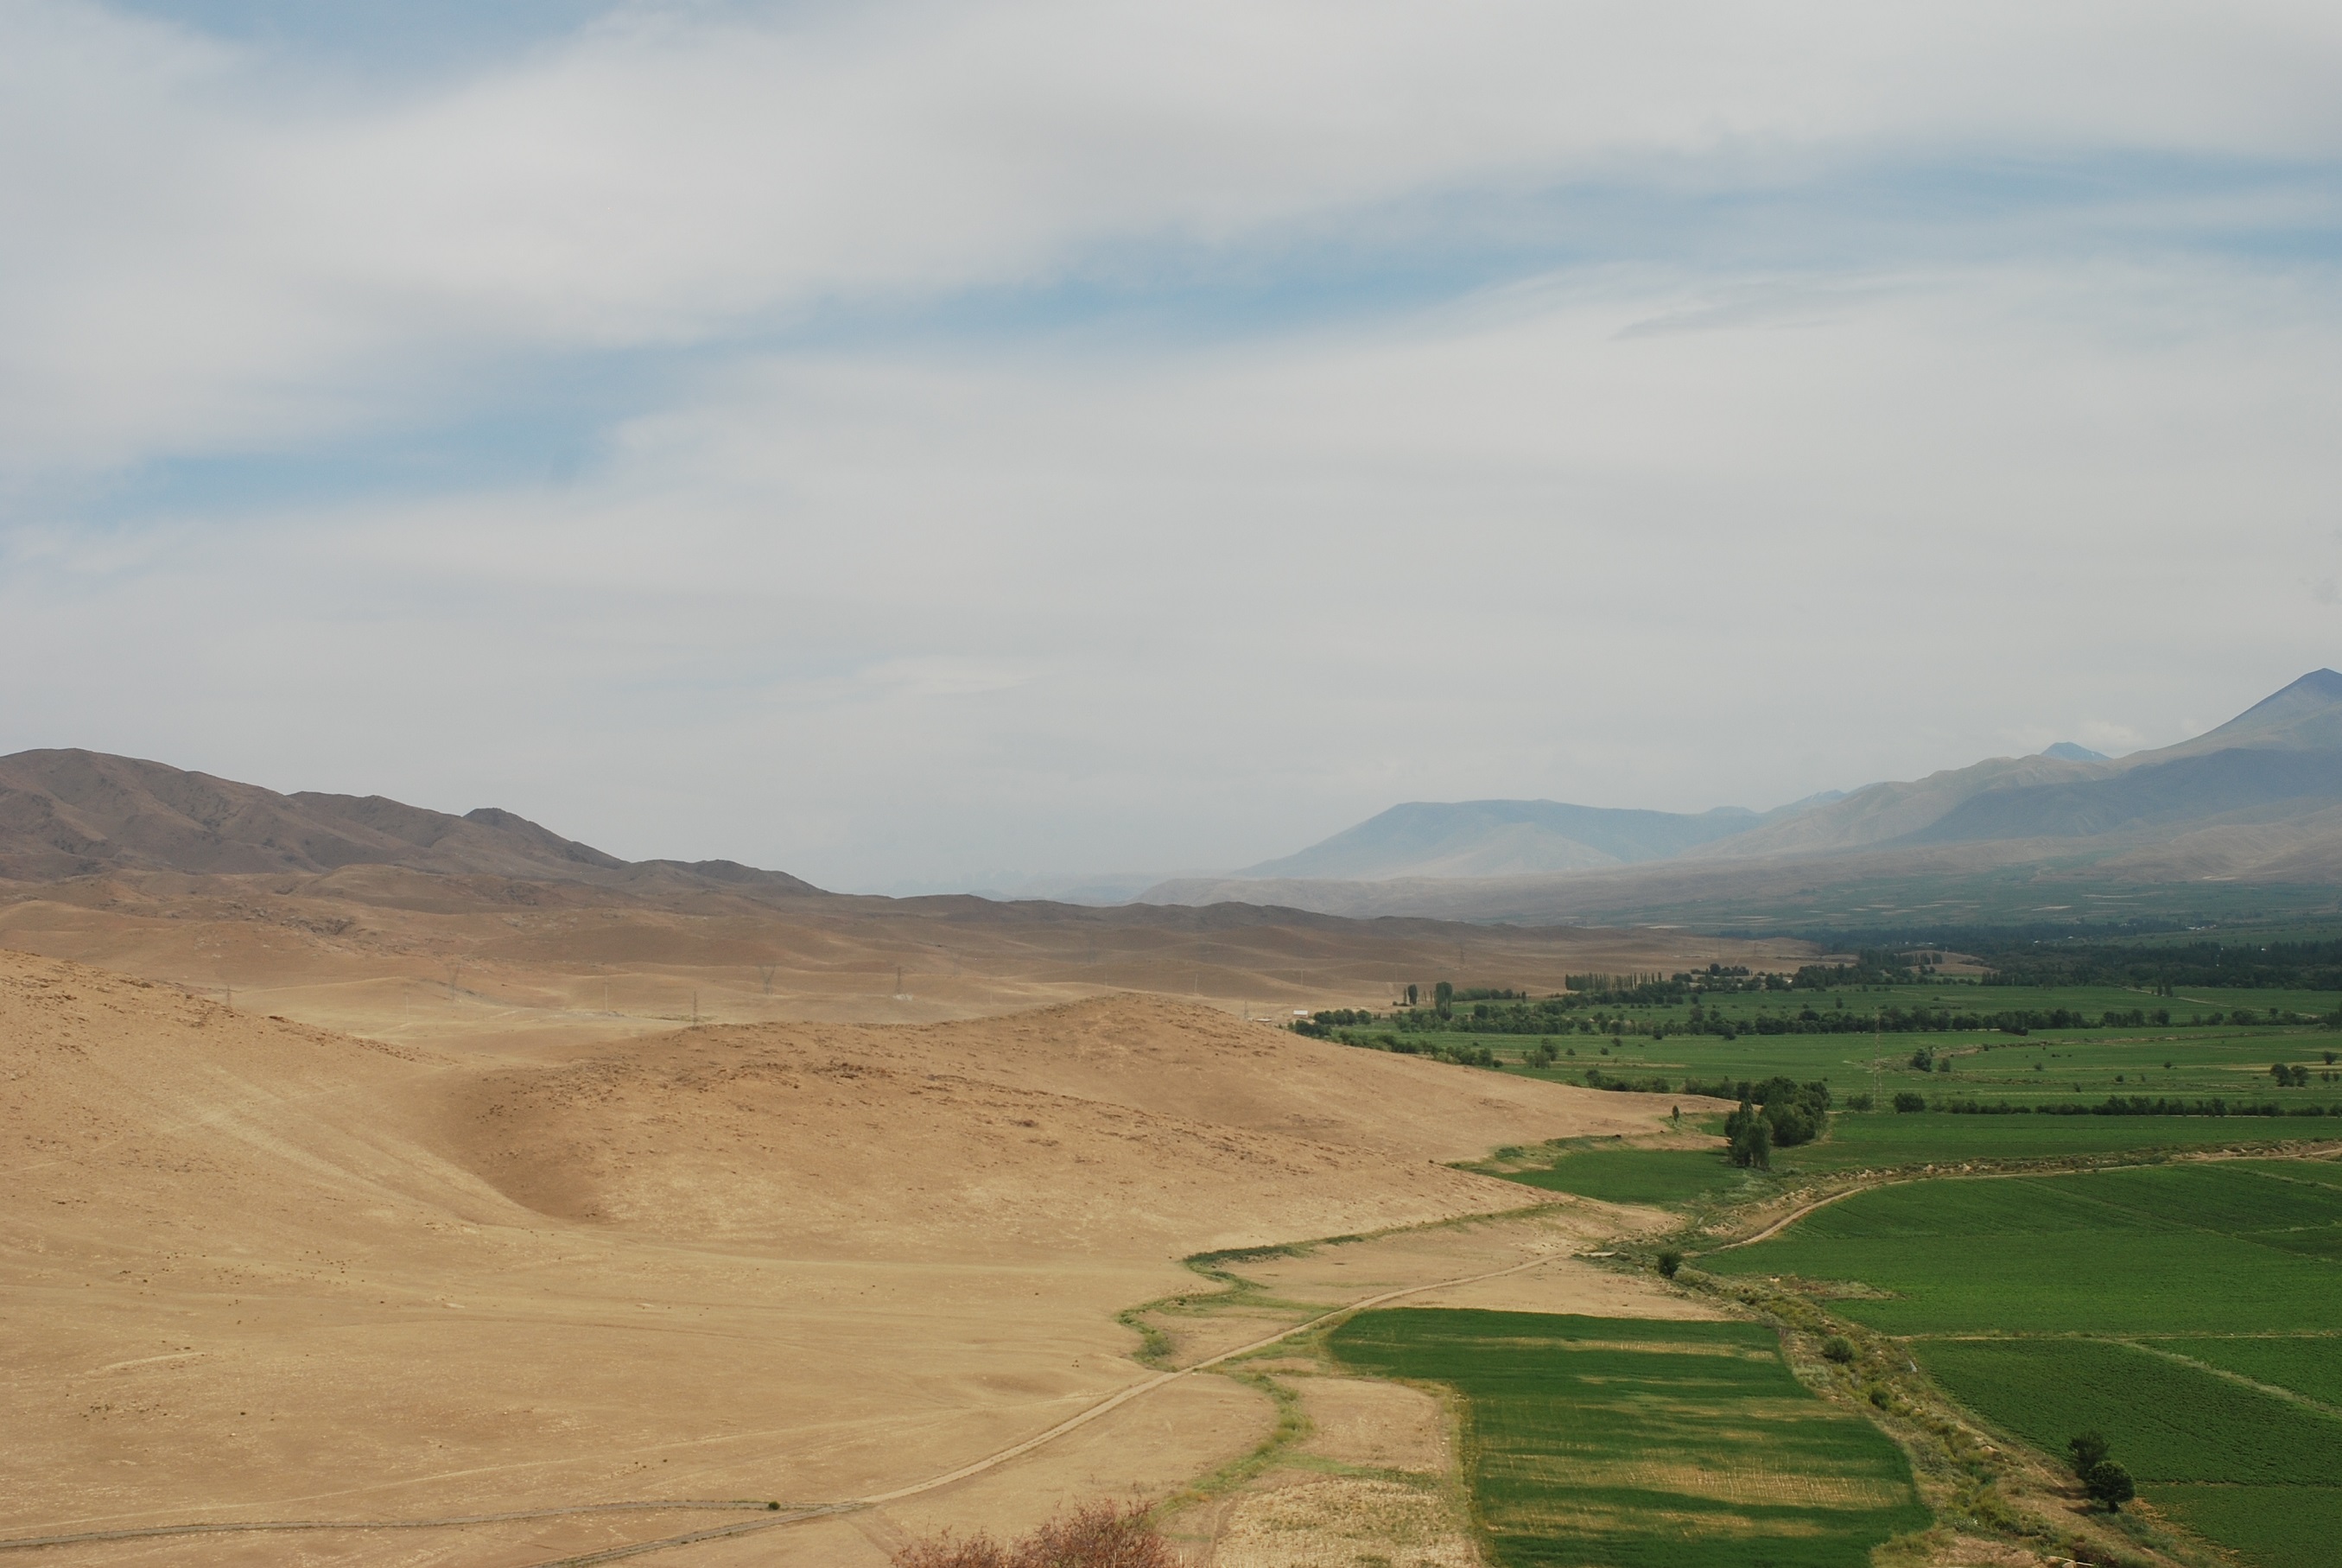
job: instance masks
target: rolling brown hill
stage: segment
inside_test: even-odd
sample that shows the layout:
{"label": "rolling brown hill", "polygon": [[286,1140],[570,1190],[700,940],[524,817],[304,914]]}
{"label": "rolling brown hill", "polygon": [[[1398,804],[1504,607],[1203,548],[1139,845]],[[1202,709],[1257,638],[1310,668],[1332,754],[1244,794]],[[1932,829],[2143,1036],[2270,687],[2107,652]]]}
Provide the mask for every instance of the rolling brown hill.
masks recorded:
{"label": "rolling brown hill", "polygon": [[[1198,1283],[1176,1260],[1199,1248],[1281,1242],[1520,1207],[1523,1189],[1433,1163],[1551,1135],[1655,1132],[1666,1104],[1316,1043],[1172,999],[1115,998],[980,1022],[893,1028],[785,1024],[695,1029],[527,1060],[365,1042],[72,964],[0,954],[0,1372],[10,1388],[0,1538],[206,1520],[428,1518],[631,1500],[852,1498],[934,1475],[1026,1438],[1143,1376],[1121,1310]],[[1204,1379],[900,1515],[911,1524],[1019,1525],[1065,1497],[1167,1490],[1256,1442],[1274,1412],[1241,1385]],[[665,1507],[446,1528],[83,1544],[71,1562],[525,1563],[707,1524],[708,1515]],[[1529,1259],[1623,1222],[1586,1204],[1524,1231],[1406,1233]],[[803,1545],[702,1549],[694,1562],[883,1563],[885,1537],[839,1526]],[[1489,1265],[1356,1249],[1351,1293]],[[1609,1304],[1629,1282],[1556,1261],[1540,1276],[1566,1308],[1574,1279]]]}
{"label": "rolling brown hill", "polygon": [[1179,994],[1257,1015],[1305,1006],[1386,1004],[1409,983],[1560,989],[1568,973],[1675,968],[1716,961],[1791,968],[1813,951],[1804,943],[1725,943],[1676,931],[1513,931],[1414,919],[1361,922],[1290,908],[1097,906],[959,896],[896,899],[827,894],[787,874],[722,862],[622,861],[497,809],[451,816],[375,797],[272,792],[150,763],[74,750],[0,757],[0,944],[118,969],[340,1030],[415,1042],[546,1044],[622,1037],[697,1019],[937,1022],[1125,991]]}
{"label": "rolling brown hill", "polygon": [[553,880],[617,888],[716,888],[750,896],[786,897],[820,892],[797,878],[729,863],[626,862],[498,808],[481,808],[457,817],[384,798],[305,792],[287,794],[155,763],[78,750],[35,750],[0,757],[0,879],[49,883],[113,872],[174,872],[192,874],[320,874],[354,866],[385,866],[442,874]]}

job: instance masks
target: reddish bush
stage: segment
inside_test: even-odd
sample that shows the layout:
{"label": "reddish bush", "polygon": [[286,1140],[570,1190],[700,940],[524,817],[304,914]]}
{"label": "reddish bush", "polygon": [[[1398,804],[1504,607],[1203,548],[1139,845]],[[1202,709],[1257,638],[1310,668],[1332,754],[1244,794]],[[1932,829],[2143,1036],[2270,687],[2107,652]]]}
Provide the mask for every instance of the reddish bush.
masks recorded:
{"label": "reddish bush", "polygon": [[1135,1505],[1126,1512],[1109,1503],[1091,1505],[1068,1516],[1055,1517],[1011,1545],[1005,1546],[984,1534],[958,1540],[949,1534],[913,1543],[892,1556],[893,1568],[1176,1568],[1176,1559],[1147,1520],[1145,1509]]}

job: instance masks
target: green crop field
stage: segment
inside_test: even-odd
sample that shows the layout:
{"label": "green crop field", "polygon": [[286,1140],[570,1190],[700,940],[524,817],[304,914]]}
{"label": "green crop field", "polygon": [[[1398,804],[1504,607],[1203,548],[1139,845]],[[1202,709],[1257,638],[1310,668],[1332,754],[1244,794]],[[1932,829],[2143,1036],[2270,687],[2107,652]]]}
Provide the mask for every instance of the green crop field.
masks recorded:
{"label": "green crop field", "polygon": [[1874,1544],[1928,1523],[1902,1453],[1872,1425],[1817,1398],[1790,1374],[1772,1330],[1745,1323],[1682,1323],[1437,1309],[1392,1309],[1359,1314],[1332,1334],[1329,1347],[1342,1362],[1374,1374],[1446,1383],[1465,1400],[1468,1478],[1477,1517],[1505,1568],[1865,1568]]}
{"label": "green crop field", "polygon": [[1508,1173],[1506,1178],[1542,1190],[1566,1192],[1613,1203],[1670,1205],[1711,1197],[1727,1197],[1753,1192],[1758,1184],[1772,1185],[1764,1178],[1732,1167],[1719,1152],[1694,1150],[1592,1150],[1564,1154],[1546,1169]]}
{"label": "green crop field", "polygon": [[[2157,1355],[2166,1344],[2135,1345],[2091,1338],[1928,1343],[1920,1348],[1929,1372],[1957,1398],[1997,1423],[2052,1453],[2076,1431],[2092,1427],[2117,1438],[2121,1459],[2151,1501],[2208,1537],[2272,1568],[2334,1560],[2342,1531],[2342,1419]],[[2332,1358],[2332,1340],[2263,1341],[2247,1342]]]}
{"label": "green crop field", "polygon": [[2231,1335],[2227,1336],[2157,1340],[2154,1347],[2264,1384],[2287,1390],[2328,1407],[2335,1413],[2342,1416],[2342,1337]]}
{"label": "green crop field", "polygon": [[[1736,1034],[1695,1032],[1690,1002],[1586,1005],[1549,1034],[1497,1033],[1500,1016],[1475,1021],[1464,1006],[1441,1028],[1402,1029],[1399,1019],[1336,1026],[1333,1034],[1352,1044],[1403,1049],[1486,1049],[1504,1070],[1566,1082],[1586,1082],[1587,1072],[1636,1084],[1664,1079],[1670,1091],[1777,1076],[1827,1083],[1838,1105],[1867,1094],[1883,1109],[1898,1094],[1919,1094],[1933,1105],[1948,1100],[2017,1105],[2097,1104],[2112,1095],[2277,1105],[2288,1111],[2342,1107],[2342,1034],[2317,1022],[2198,1024],[2189,1020],[2219,1015],[2331,1017],[2342,1010],[2342,993],[2249,988],[2159,997],[2111,986],[2010,986],[1937,982],[1823,991],[1711,994],[1699,1002],[1709,1029],[1726,1021]],[[2164,1009],[2173,1021],[2165,1024],[2037,1028],[2020,1036],[1996,1028],[1874,1033],[1867,1024],[1877,1015],[1947,1009],[1958,1014],[2077,1014],[2091,1019]],[[2279,1063],[2308,1070],[2307,1083],[2280,1085],[2269,1070]],[[1538,1049],[1549,1042],[1556,1058],[1540,1066]]]}
{"label": "green crop field", "polygon": [[1968,1407],[2047,1452],[2059,1453],[2074,1432],[2094,1427],[2118,1442],[2121,1460],[2140,1483],[2277,1483],[2342,1478],[2342,1423],[2322,1413],[2121,1342],[2089,1337],[1934,1341],[1924,1346],[1928,1371]]}
{"label": "green crop field", "polygon": [[[2217,1165],[2182,1164],[2039,1178],[1910,1182],[1867,1191],[1817,1212],[1774,1241],[1703,1258],[1700,1265],[1724,1274],[1752,1273],[1860,1283],[1892,1294],[1887,1299],[1843,1301],[1835,1309],[1889,1333],[2061,1333],[2202,1334],[2225,1332],[2316,1332],[2342,1325],[2341,1272],[2314,1246],[2342,1223],[2342,1191]],[[2268,1203],[2267,1228],[2229,1229],[2238,1209],[2257,1200]]]}
{"label": "green crop field", "polygon": [[1834,1114],[1825,1141],[1775,1152],[1776,1167],[1786,1174],[1833,1172],[1978,1161],[2021,1161],[2076,1155],[2109,1155],[2311,1138],[2342,1138],[2342,1127],[2322,1119],[2240,1117],[1911,1114],[1887,1113]]}
{"label": "green crop field", "polygon": [[[1824,1141],[1774,1152],[1773,1178],[1734,1170],[1718,1151],[1609,1149],[1562,1152],[1546,1168],[1495,1172],[1507,1179],[1543,1190],[1571,1193],[1608,1202],[1686,1206],[1702,1200],[1759,1195],[1777,1184],[1777,1178],[1860,1171],[2091,1156],[2102,1157],[2252,1144],[2316,1134],[2342,1135],[2342,1129],[2326,1122],[2238,1117],[1996,1116],[1885,1113],[1834,1115]],[[2342,1167],[2333,1167],[2333,1180],[2342,1183]]]}
{"label": "green crop field", "polygon": [[2260,1160],[2147,1166],[2053,1177],[1925,1180],[1867,1190],[1812,1213],[1777,1239],[1699,1258],[1697,1265],[1725,1276],[1757,1274],[1858,1285],[1874,1293],[1833,1301],[1833,1311],[1897,1336],[1952,1395],[2002,1428],[2055,1455],[2073,1432],[2097,1427],[2155,1503],[2257,1564],[2329,1561],[2342,1513],[2342,1167],[2312,1162]]}

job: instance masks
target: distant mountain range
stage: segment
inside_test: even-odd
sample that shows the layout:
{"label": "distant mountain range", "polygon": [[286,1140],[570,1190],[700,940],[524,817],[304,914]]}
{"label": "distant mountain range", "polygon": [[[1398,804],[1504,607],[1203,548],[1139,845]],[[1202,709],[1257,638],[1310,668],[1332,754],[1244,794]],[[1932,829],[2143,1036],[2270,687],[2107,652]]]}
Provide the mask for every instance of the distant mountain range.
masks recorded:
{"label": "distant mountain range", "polygon": [[40,883],[128,870],[224,876],[275,873],[324,874],[355,866],[389,866],[434,874],[581,883],[626,889],[700,887],[766,897],[818,894],[821,891],[796,877],[728,862],[623,861],[500,808],[482,808],[459,816],[410,806],[387,798],[305,792],[288,794],[150,762],[78,750],[36,750],[0,757],[0,879]]}
{"label": "distant mountain range", "polygon": [[[1177,922],[1396,915],[1515,924],[1638,924],[1787,930],[2148,914],[2342,913],[2342,674],[2319,669],[2211,732],[2178,744],[2112,760],[2075,744],[1802,801],[1764,814],[1733,807],[1686,814],[1522,801],[1405,804],[1299,852],[1229,876],[1163,881],[1139,894],[1120,918]],[[701,904],[713,894],[767,904],[818,900],[895,906],[828,894],[794,876],[726,861],[626,861],[495,807],[451,815],[372,795],[275,792],[161,764],[79,750],[38,750],[0,757],[0,881],[37,884],[98,877],[294,875],[345,882],[377,867],[438,877],[519,882],[586,884],[632,899]],[[1011,918],[1063,905],[961,899],[966,908]],[[1128,897],[1102,884],[1054,896]]]}
{"label": "distant mountain range", "polygon": [[1398,877],[1472,877],[1567,871],[1669,858],[1840,797],[1833,792],[1765,814],[1728,806],[1696,814],[1592,807],[1550,802],[1492,800],[1449,804],[1408,802],[1303,851],[1236,873],[1242,879],[1304,878],[1379,881]]}
{"label": "distant mountain range", "polygon": [[[1228,877],[1165,882],[1141,895],[1147,902],[1196,904],[1230,900],[1336,913],[1526,922],[1666,917],[1684,921],[1870,918],[1935,905],[1983,917],[2083,906],[2029,899],[2087,896],[2103,904],[2136,894],[2074,892],[2077,886],[2227,882],[2342,890],[2342,674],[2325,668],[2304,676],[2216,730],[2173,746],[2114,759],[2067,742],[2030,757],[1997,758],[1910,782],[1884,783],[1759,814],[1729,809],[1692,815],[1524,802],[1416,803],[1396,808],[1301,852]],[[1965,884],[1989,873],[1990,889]]]}

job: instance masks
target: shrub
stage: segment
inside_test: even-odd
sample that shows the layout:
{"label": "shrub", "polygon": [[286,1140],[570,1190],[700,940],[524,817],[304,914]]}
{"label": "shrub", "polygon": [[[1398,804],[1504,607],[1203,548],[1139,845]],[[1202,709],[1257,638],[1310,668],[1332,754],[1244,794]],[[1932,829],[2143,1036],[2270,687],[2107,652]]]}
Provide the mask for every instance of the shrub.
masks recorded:
{"label": "shrub", "polygon": [[1822,1348],[1822,1355],[1831,1363],[1842,1365],[1850,1363],[1855,1360],[1856,1352],[1852,1343],[1843,1336],[1834,1335],[1827,1339]]}
{"label": "shrub", "polygon": [[2088,1430],[2069,1438],[2068,1448],[2071,1466],[2077,1477],[2085,1477],[2093,1466],[2108,1458],[2110,1446],[2106,1437],[2097,1430]]}
{"label": "shrub", "polygon": [[1921,1094],[1912,1092],[1900,1092],[1895,1095],[1893,1104],[1896,1112],[1903,1114],[1923,1112],[1926,1108],[1925,1099]]}
{"label": "shrub", "polygon": [[1683,1261],[1683,1254],[1679,1250],[1669,1249],[1661,1253],[1656,1261],[1657,1271],[1665,1277],[1671,1279],[1676,1277]]}
{"label": "shrub", "polygon": [[947,1534],[913,1543],[891,1555],[892,1568],[1177,1568],[1177,1560],[1147,1519],[1146,1509],[1135,1505],[1126,1513],[1110,1503],[1091,1505],[1068,1516],[1051,1519],[1012,1545],[1006,1546],[981,1533],[960,1541]]}

